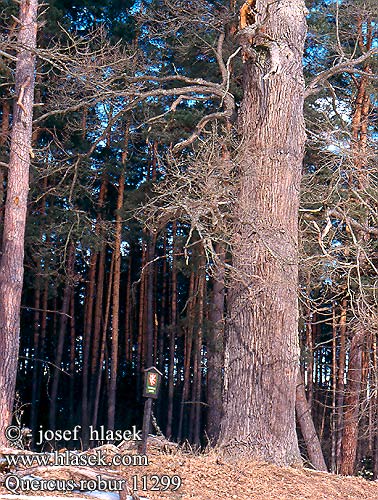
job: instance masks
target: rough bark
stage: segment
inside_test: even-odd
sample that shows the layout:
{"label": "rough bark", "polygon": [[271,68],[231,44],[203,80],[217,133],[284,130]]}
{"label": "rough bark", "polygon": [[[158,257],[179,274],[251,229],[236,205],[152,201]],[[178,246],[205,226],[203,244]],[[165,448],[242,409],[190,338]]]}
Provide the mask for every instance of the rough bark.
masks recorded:
{"label": "rough bark", "polygon": [[38,0],[21,0],[19,16],[20,24],[17,40],[20,49],[17,56],[14,106],[13,111],[13,121],[11,137],[11,147],[8,172],[7,195],[5,207],[1,262],[0,267],[0,336],[2,343],[0,354],[0,445],[7,443],[3,431],[11,421],[16,379],[19,342],[21,296],[23,283],[24,240],[29,182],[30,153],[32,141],[32,123],[34,96],[35,49],[36,45]]}
{"label": "rough bark", "polygon": [[257,34],[252,42],[259,59],[258,65],[249,41],[244,40],[244,95],[238,124],[242,140],[239,159],[240,190],[235,216],[236,221],[233,243],[233,263],[235,271],[235,281],[230,292],[228,334],[226,350],[224,415],[221,426],[220,445],[226,456],[260,459],[283,465],[298,463],[300,459],[295,422],[295,397],[299,356],[297,335],[298,323],[297,287],[298,283],[298,214],[301,171],[304,151],[305,131],[303,117],[304,83],[302,65],[303,48],[306,31],[305,15],[306,9],[303,0],[285,0],[278,3],[260,1],[256,3],[259,21],[265,20],[264,33]]}
{"label": "rough bark", "polygon": [[[0,138],[0,155],[6,157],[6,147],[8,139],[9,127],[10,105],[9,100],[4,99],[2,105],[2,116]],[[4,167],[0,165],[0,223],[3,219],[4,189],[4,182],[6,173]]]}

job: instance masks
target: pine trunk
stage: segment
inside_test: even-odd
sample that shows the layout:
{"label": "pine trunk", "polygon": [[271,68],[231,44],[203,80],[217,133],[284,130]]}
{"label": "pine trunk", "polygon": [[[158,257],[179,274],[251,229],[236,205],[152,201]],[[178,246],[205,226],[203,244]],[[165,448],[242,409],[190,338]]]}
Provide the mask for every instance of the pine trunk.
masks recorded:
{"label": "pine trunk", "polygon": [[194,369],[195,375],[193,383],[193,403],[194,413],[193,426],[194,430],[193,437],[193,442],[199,446],[201,436],[200,432],[201,424],[201,415],[202,375],[202,355],[203,333],[204,309],[204,305],[206,286],[205,268],[204,261],[204,257],[202,254],[200,261],[198,297],[198,306],[197,331],[195,335],[195,358]]}
{"label": "pine trunk", "polygon": [[24,270],[23,264],[24,256],[24,239],[27,209],[27,201],[29,189],[29,178],[30,156],[32,140],[32,126],[34,95],[35,69],[35,51],[36,45],[38,0],[21,0],[19,13],[20,27],[17,38],[18,51],[16,69],[15,95],[12,124],[11,143],[7,185],[7,194],[5,207],[0,270],[0,336],[2,343],[0,354],[0,445],[7,445],[3,430],[11,423],[17,371],[20,327],[20,309]]}
{"label": "pine trunk", "polygon": [[69,403],[69,409],[70,413],[71,425],[73,427],[76,421],[75,406],[75,377],[76,371],[75,367],[76,349],[76,338],[75,315],[75,295],[73,289],[71,294],[70,313],[70,362],[69,366],[70,380]]}
{"label": "pine trunk", "polygon": [[[215,443],[218,439],[222,414],[222,400],[223,380],[221,375],[224,364],[224,301],[225,297],[224,274],[224,269],[220,267],[213,281],[213,285],[212,300],[210,306],[209,316],[210,330],[208,333],[207,346],[207,402],[208,406],[207,419],[207,434],[211,443]],[[219,259],[222,265],[225,261],[225,251],[217,244],[216,251],[219,255]]]}
{"label": "pine trunk", "polygon": [[283,0],[279,4],[266,1],[257,1],[258,18],[265,21],[264,32],[255,37],[254,46],[261,59],[258,65],[247,41],[244,53],[244,94],[239,121],[239,129],[242,139],[239,162],[240,185],[233,245],[234,282],[229,299],[229,325],[226,352],[224,416],[221,425],[220,444],[226,456],[260,459],[283,465],[300,462],[295,421],[295,406],[297,373],[299,362],[298,337],[298,217],[301,171],[304,152],[305,130],[303,116],[304,82],[302,64],[303,49],[306,32],[304,0]]}
{"label": "pine trunk", "polygon": [[58,339],[55,358],[54,362],[55,366],[53,372],[51,389],[50,394],[51,398],[49,414],[49,429],[55,430],[56,426],[56,421],[57,403],[59,384],[61,372],[61,366],[63,358],[63,354],[67,322],[69,314],[70,299],[72,291],[73,283],[72,279],[74,267],[75,251],[74,246],[71,242],[69,246],[67,260],[67,281],[64,288],[62,305],[60,319]]}
{"label": "pine trunk", "polygon": [[340,339],[338,366],[337,388],[336,403],[336,428],[337,436],[336,459],[336,465],[337,473],[340,469],[341,463],[341,450],[342,434],[344,415],[344,401],[345,385],[344,381],[346,361],[346,345],[347,313],[348,301],[345,297],[342,301],[340,308],[340,319],[339,323]]}
{"label": "pine trunk", "polygon": [[345,399],[344,425],[343,430],[341,448],[341,462],[340,473],[344,475],[353,475],[355,470],[355,466],[357,450],[359,415],[359,406],[362,377],[362,352],[364,343],[365,335],[363,327],[359,327],[354,334],[351,343],[349,357],[347,389]]}
{"label": "pine trunk", "polygon": [[171,295],[172,299],[171,306],[171,319],[169,335],[169,355],[168,378],[168,401],[166,436],[170,438],[172,434],[173,412],[174,386],[174,374],[175,352],[176,333],[177,321],[177,275],[176,250],[177,252],[176,243],[177,224],[175,221],[172,226],[172,233],[173,243],[172,254],[173,252],[172,261]]}
{"label": "pine trunk", "polygon": [[195,300],[194,291],[195,281],[193,269],[190,278],[187,317],[187,326],[185,336],[184,361],[184,379],[180,411],[178,434],[178,442],[182,441],[184,430],[184,425],[185,407],[189,396],[190,384],[190,373],[193,338],[193,304]]}
{"label": "pine trunk", "polygon": [[[109,320],[111,300],[113,288],[114,265],[115,257],[114,252],[113,252],[109,274],[107,295],[106,299],[105,314],[100,345],[99,359],[96,379],[93,392],[93,427],[96,428],[98,420],[99,414],[100,398],[102,381],[103,367],[105,358],[106,344],[106,340]],[[104,373],[108,373],[107,365]]]}
{"label": "pine trunk", "polygon": [[109,393],[108,414],[108,429],[114,429],[115,421],[116,395],[118,364],[119,325],[120,284],[121,266],[121,249],[122,227],[122,219],[119,213],[123,205],[124,190],[125,182],[125,175],[123,171],[119,178],[115,234],[114,253],[114,269],[113,288],[112,311],[111,358],[110,383]]}

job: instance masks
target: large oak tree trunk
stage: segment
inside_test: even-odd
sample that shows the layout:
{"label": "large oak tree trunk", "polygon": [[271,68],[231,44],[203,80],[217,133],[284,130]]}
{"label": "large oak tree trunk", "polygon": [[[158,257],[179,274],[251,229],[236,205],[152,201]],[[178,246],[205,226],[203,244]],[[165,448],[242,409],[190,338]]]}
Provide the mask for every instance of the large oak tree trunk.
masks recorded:
{"label": "large oak tree trunk", "polygon": [[36,44],[38,0],[21,0],[19,17],[20,25],[16,44],[20,47],[17,57],[14,110],[7,187],[7,196],[5,208],[1,263],[0,268],[0,336],[2,344],[0,351],[0,444],[6,444],[4,429],[11,422],[17,369],[17,361],[19,345],[20,313],[20,307],[23,282],[24,239],[29,185],[30,154],[32,139],[32,124],[34,93],[35,48]]}
{"label": "large oak tree trunk", "polygon": [[302,66],[303,47],[306,31],[304,0],[285,0],[278,3],[263,1],[256,2],[258,22],[266,22],[264,27],[253,41],[259,62],[244,39],[244,96],[239,119],[239,128],[242,139],[239,161],[240,185],[233,245],[233,262],[236,280],[230,293],[228,335],[226,350],[224,415],[221,426],[220,444],[226,454],[236,457],[251,457],[285,465],[300,461],[295,422],[295,399],[298,363],[298,343],[297,339],[298,317],[297,291],[298,277],[298,213],[301,170],[304,151],[305,131],[303,117],[303,102],[304,84]]}

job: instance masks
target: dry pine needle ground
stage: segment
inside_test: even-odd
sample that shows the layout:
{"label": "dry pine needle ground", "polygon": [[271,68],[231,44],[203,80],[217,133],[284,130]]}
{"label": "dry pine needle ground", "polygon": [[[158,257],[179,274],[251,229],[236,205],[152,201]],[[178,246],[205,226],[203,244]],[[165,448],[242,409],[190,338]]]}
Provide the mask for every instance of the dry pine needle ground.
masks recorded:
{"label": "dry pine needle ground", "polygon": [[[136,492],[142,497],[147,497],[151,500],[169,499],[174,500],[218,500],[231,499],[246,500],[338,500],[378,500],[378,483],[370,482],[360,478],[339,476],[304,469],[282,468],[263,463],[247,462],[226,463],[215,452],[199,455],[188,453],[175,449],[168,454],[152,446],[148,448],[149,465],[145,466],[121,467],[114,468],[112,472],[125,479],[131,487],[133,476],[170,475],[179,475],[182,479],[182,487],[176,491],[140,491]],[[109,453],[120,452],[129,454],[132,450],[121,450],[109,444]],[[57,479],[57,470],[52,467],[47,476]],[[0,494],[8,493],[2,485],[0,489]],[[63,496],[78,496],[67,493]],[[72,468],[72,475],[75,476],[75,470]],[[99,475],[103,472],[95,469]],[[51,491],[49,495],[56,495]],[[76,472],[80,472],[77,467]]]}

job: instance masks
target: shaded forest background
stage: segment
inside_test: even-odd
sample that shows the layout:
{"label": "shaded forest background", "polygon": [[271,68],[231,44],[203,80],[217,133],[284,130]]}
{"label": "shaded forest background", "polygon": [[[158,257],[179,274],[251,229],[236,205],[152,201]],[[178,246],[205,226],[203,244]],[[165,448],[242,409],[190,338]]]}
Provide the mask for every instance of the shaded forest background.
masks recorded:
{"label": "shaded forest background", "polygon": [[[242,61],[233,31],[239,9],[219,2],[202,2],[194,7],[183,1],[135,3],[121,0],[95,2],[54,0],[40,10],[38,37],[31,179],[26,236],[25,273],[22,303],[21,336],[15,419],[33,430],[72,428],[76,425],[124,429],[141,426],[143,370],[153,362],[164,375],[161,393],[154,407],[155,420],[165,436],[201,447],[217,440],[222,410],[222,374],[227,316],[227,295],[232,266],[230,241],[233,229],[232,208],[238,188],[235,154],[244,146],[234,127],[234,118],[218,110],[223,98],[216,86],[206,89],[200,79],[216,82],[224,76],[217,61],[220,37],[227,71],[226,80],[238,108],[241,98]],[[309,28],[304,63],[308,85],[305,112],[308,141],[303,172],[300,215],[300,326],[301,376],[307,393],[302,408],[309,408],[329,470],[336,472],[359,472],[370,478],[378,478],[377,235],[377,129],[376,60],[361,57],[375,47],[377,2],[307,2]],[[16,50],[17,4],[3,0],[0,64],[0,228],[7,185],[7,168],[15,62],[2,55]],[[361,58],[361,64],[347,65],[350,57]],[[345,63],[344,71],[333,72],[334,66]],[[90,445],[84,431],[82,447]],[[308,454],[302,439],[301,452]]]}

